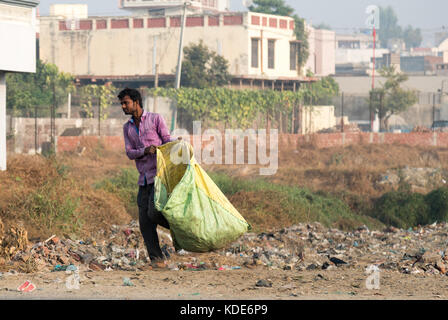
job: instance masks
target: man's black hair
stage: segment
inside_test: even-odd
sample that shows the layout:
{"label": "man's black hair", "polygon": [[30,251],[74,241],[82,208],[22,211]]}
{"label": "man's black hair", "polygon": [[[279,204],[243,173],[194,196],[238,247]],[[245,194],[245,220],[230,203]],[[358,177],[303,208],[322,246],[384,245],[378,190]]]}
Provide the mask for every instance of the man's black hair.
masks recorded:
{"label": "man's black hair", "polygon": [[141,95],[139,91],[135,89],[127,88],[125,88],[119,93],[117,97],[121,100],[122,99],[126,96],[129,96],[132,101],[138,101],[141,108],[143,108],[143,105]]}

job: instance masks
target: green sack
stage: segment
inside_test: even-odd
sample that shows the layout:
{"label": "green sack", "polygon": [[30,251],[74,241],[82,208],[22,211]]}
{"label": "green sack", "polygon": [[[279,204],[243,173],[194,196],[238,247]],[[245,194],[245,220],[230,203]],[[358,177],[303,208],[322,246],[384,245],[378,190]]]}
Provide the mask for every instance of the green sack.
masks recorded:
{"label": "green sack", "polygon": [[194,252],[206,252],[222,248],[252,228],[233,206],[212,180],[194,159],[192,146],[184,141],[176,141],[157,147],[157,174],[155,178],[155,191],[154,200],[156,209],[162,212],[169,223],[171,233],[176,249],[183,249]]}

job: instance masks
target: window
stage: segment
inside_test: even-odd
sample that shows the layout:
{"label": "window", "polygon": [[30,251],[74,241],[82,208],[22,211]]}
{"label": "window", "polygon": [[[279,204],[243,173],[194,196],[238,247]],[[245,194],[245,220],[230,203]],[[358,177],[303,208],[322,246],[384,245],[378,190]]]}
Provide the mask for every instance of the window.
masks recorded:
{"label": "window", "polygon": [[259,66],[259,43],[260,39],[256,38],[252,38],[251,45],[251,64],[252,68],[258,68]]}
{"label": "window", "polygon": [[275,40],[268,40],[268,68],[270,69],[274,69],[275,67]]}
{"label": "window", "polygon": [[297,70],[297,66],[299,49],[299,43],[297,42],[290,42],[290,70]]}

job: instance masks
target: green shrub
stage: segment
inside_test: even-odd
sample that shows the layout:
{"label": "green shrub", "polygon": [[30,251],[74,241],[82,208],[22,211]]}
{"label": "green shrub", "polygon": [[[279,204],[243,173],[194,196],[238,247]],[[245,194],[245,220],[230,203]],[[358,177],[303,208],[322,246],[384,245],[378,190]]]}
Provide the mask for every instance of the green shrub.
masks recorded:
{"label": "green shrub", "polygon": [[58,187],[52,183],[44,185],[33,192],[24,196],[22,205],[25,211],[38,226],[43,226],[48,230],[76,233],[81,229],[83,222],[80,218],[80,213],[78,210],[80,199],[72,197],[69,195],[60,194]]}
{"label": "green shrub", "polygon": [[448,219],[448,187],[442,187],[432,191],[425,196],[426,203],[427,203],[430,209],[430,222],[428,223],[447,221]]}
{"label": "green shrub", "polygon": [[129,167],[125,168],[122,168],[119,173],[112,177],[101,181],[95,184],[95,189],[102,189],[114,194],[118,195],[120,199],[124,202],[125,207],[128,213],[129,213],[134,217],[138,216],[137,198],[138,192],[138,182],[139,174],[135,167]]}
{"label": "green shrub", "polygon": [[[344,226],[357,226],[365,224],[371,227],[375,227],[379,224],[374,222],[372,218],[354,213],[347,204],[336,196],[323,192],[314,192],[308,189],[292,186],[275,184],[262,178],[252,179],[233,178],[223,173],[214,172],[209,174],[218,187],[226,196],[230,196],[240,191],[251,192],[271,192],[278,195],[278,201],[281,205],[282,213],[288,216],[292,222],[296,223],[317,221],[328,227],[335,227],[340,226],[346,229]],[[342,226],[340,221],[345,221]]]}
{"label": "green shrub", "polygon": [[419,224],[423,225],[429,223],[430,220],[429,215],[429,207],[425,200],[425,196],[421,194],[396,191],[386,193],[375,202],[372,215],[387,225],[391,225],[400,228],[407,228],[415,226]]}

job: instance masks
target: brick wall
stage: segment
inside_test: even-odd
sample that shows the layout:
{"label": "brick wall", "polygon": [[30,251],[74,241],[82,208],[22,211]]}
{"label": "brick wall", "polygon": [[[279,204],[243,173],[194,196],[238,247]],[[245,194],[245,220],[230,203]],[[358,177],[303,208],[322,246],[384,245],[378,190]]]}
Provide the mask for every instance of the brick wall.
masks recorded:
{"label": "brick wall", "polygon": [[[324,148],[357,144],[401,144],[413,146],[429,146],[448,147],[448,133],[376,133],[366,133],[335,133],[306,135],[290,134],[282,134],[278,136],[279,149],[296,149],[302,146],[311,144],[318,148]],[[83,142],[95,142],[99,140],[97,136],[65,137],[57,137],[57,152],[70,151],[75,150]],[[124,142],[123,137],[119,136],[101,137],[101,139],[108,148],[116,150],[124,150]],[[203,148],[210,143],[210,139],[204,138],[201,144]],[[193,144],[193,136],[183,137]]]}

